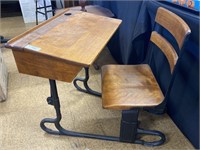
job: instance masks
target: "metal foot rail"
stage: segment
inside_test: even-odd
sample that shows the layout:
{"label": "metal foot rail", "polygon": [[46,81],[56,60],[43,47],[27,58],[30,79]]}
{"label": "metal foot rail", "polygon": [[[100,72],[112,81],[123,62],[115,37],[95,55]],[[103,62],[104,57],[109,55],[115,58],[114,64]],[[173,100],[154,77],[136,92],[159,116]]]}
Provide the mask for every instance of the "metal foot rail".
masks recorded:
{"label": "metal foot rail", "polygon": [[[60,104],[55,80],[50,79],[49,82],[50,82],[50,86],[51,96],[47,98],[47,100],[48,104],[53,105],[55,109],[56,113],[56,118],[46,118],[41,121],[40,126],[44,131],[50,134],[58,135],[62,135],[78,137],[88,138],[104,140],[114,141],[130,143],[141,144],[147,146],[157,146],[163,144],[165,141],[165,135],[158,131],[153,131],[141,129],[138,128],[138,115],[139,111],[137,110],[130,111],[132,112],[124,111],[122,113],[122,119],[120,133],[120,137],[108,136],[92,134],[75,132],[64,129],[60,124],[62,117],[60,109]],[[158,141],[148,142],[141,140],[137,139],[137,134],[144,134],[158,136],[162,138]],[[45,124],[49,124],[54,124],[57,130],[53,130],[47,127]]]}
{"label": "metal foot rail", "polygon": [[149,142],[142,140],[135,140],[136,145],[137,144],[141,144],[147,146],[156,146],[160,145],[164,143],[166,139],[165,140],[165,135],[161,132],[153,130],[146,130],[138,128],[137,131],[137,136],[138,134],[142,134],[156,136],[160,137],[160,140],[156,141]]}
{"label": "metal foot rail", "polygon": [[[98,135],[92,134],[82,133],[71,131],[69,131],[65,129],[60,125],[60,120],[61,122],[62,117],[60,109],[60,104],[58,96],[56,84],[55,80],[50,80],[51,93],[51,97],[48,97],[47,100],[48,104],[53,105],[55,109],[56,113],[56,118],[46,118],[41,121],[40,126],[44,131],[50,134],[61,135],[73,136],[80,137],[88,138],[99,139],[113,141],[119,141],[119,139],[118,137],[108,136]],[[45,126],[46,123],[50,123],[54,124],[57,130],[58,131],[53,130]]]}
{"label": "metal foot rail", "polygon": [[[84,68],[85,70],[85,78],[78,78],[74,79],[73,83],[74,85],[77,89],[78,90],[82,92],[83,92],[93,95],[100,97],[101,97],[101,93],[98,92],[93,90],[88,86],[89,74],[89,68]],[[83,82],[84,88],[86,89],[81,88],[77,83],[77,81],[82,82]]]}

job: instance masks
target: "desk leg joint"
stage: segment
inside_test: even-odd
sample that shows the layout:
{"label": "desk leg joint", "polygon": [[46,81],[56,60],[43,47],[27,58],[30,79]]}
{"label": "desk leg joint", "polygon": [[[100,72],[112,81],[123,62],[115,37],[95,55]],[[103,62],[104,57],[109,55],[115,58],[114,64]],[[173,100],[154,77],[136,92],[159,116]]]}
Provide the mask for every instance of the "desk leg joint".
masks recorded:
{"label": "desk leg joint", "polygon": [[[101,93],[98,92],[91,89],[88,84],[89,76],[89,68],[85,68],[87,67],[83,68],[85,69],[85,78],[78,78],[74,79],[73,83],[74,85],[77,89],[78,90],[82,92],[83,92],[93,95],[100,97],[101,97]],[[83,82],[84,88],[86,89],[81,88],[77,83],[77,81],[82,82]]]}
{"label": "desk leg joint", "polygon": [[[51,94],[51,95],[47,100],[50,104],[54,106],[56,113],[56,118],[46,118],[41,121],[40,125],[42,129],[46,132],[50,134],[58,135],[62,135],[78,137],[88,138],[105,140],[122,142],[126,142],[131,143],[140,144],[148,146],[157,146],[163,144],[165,140],[165,138],[164,134],[158,131],[154,131],[146,130],[138,128],[138,115],[139,111],[138,109],[125,111],[122,111],[122,117],[120,133],[120,137],[117,137],[109,136],[92,134],[76,132],[74,131],[70,131],[63,128],[60,124],[60,122],[62,118],[60,108],[60,104],[58,96],[56,84],[55,80],[50,80]],[[138,134],[140,134],[151,135],[160,137],[160,140],[150,142],[141,140],[136,138]],[[46,124],[54,124],[57,130],[53,130],[47,127]]]}
{"label": "desk leg joint", "polygon": [[[41,121],[40,126],[43,130],[50,134],[62,135],[62,132],[60,130],[62,128],[60,124],[60,121],[62,117],[61,114],[60,108],[60,104],[58,96],[56,84],[55,80],[49,80],[50,82],[50,86],[51,96],[47,98],[47,100],[48,104],[53,105],[56,111],[56,118],[46,118]],[[55,125],[55,126],[58,130],[58,131],[53,130],[49,128],[44,124],[48,123],[51,124],[51,123]]]}
{"label": "desk leg joint", "polygon": [[53,105],[53,101],[52,97],[48,97],[47,99],[47,103],[50,105]]}
{"label": "desk leg joint", "polygon": [[[51,94],[51,96],[46,100],[49,100],[51,105],[53,105],[55,109],[56,113],[56,118],[46,118],[41,121],[40,126],[44,131],[50,134],[59,135],[73,136],[78,137],[89,138],[105,140],[114,141],[119,141],[119,137],[108,136],[92,134],[85,133],[81,133],[73,131],[70,131],[63,128],[60,124],[60,122],[62,118],[60,108],[60,104],[57,91],[56,84],[55,80],[50,80]],[[57,130],[53,130],[47,127],[46,124],[54,124]]]}

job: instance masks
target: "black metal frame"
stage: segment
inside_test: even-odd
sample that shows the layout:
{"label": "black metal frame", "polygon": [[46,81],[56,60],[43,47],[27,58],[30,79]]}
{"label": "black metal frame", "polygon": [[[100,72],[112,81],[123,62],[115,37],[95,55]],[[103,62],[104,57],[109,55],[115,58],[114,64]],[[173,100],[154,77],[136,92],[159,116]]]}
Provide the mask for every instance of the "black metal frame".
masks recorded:
{"label": "black metal frame", "polygon": [[[131,143],[140,144],[148,146],[157,146],[162,144],[165,142],[165,138],[164,134],[158,131],[154,131],[146,130],[138,128],[138,119],[139,109],[128,110],[122,111],[122,116],[120,132],[120,137],[106,136],[93,134],[81,133],[67,130],[63,128],[60,124],[62,117],[60,109],[60,104],[58,94],[57,92],[56,81],[50,79],[49,82],[50,82],[50,86],[51,96],[47,98],[47,100],[48,104],[53,105],[55,109],[56,113],[56,118],[46,118],[41,121],[40,125],[42,129],[46,132],[50,134],[58,135],[62,135],[80,137],[89,138],[105,140],[114,141],[124,142]],[[161,140],[150,142],[148,142],[138,139],[138,134],[144,134],[148,135],[159,136]],[[45,126],[46,123],[53,123],[58,131],[54,130],[53,130]]]}
{"label": "black metal frame", "polygon": [[[46,2],[47,1],[43,0],[44,6],[42,7],[38,7],[38,5],[37,0],[36,1],[36,25],[38,25],[38,13],[43,14],[44,15],[46,20],[48,19],[48,13],[51,12],[52,12],[52,15],[54,15],[54,10],[53,9],[49,10],[46,9],[48,8],[52,8],[52,5],[50,5],[46,6]],[[44,9],[44,12],[39,11],[42,9]]]}
{"label": "black metal frame", "polygon": [[[88,84],[89,76],[89,68],[87,67],[84,68],[85,72],[85,78],[78,78],[74,79],[73,83],[74,85],[77,89],[78,90],[82,92],[83,92],[93,95],[100,97],[101,97],[101,93],[98,92],[91,89]],[[86,89],[81,88],[77,83],[77,81],[82,82],[83,82],[84,88]]]}
{"label": "black metal frame", "polygon": [[7,39],[0,35],[0,43],[5,43],[10,39]]}
{"label": "black metal frame", "polygon": [[[38,25],[38,13],[45,15],[45,19],[48,20],[48,13],[51,12],[52,12],[53,17],[55,14],[55,8],[54,10],[52,5],[48,5],[47,7],[46,2],[47,1],[43,0],[44,6],[42,7],[38,7],[37,0],[36,1],[36,25]],[[62,0],[60,0],[61,6],[63,9],[63,5],[61,1]],[[47,10],[47,8],[53,8],[51,10]],[[44,9],[44,12],[39,11],[42,9]]]}

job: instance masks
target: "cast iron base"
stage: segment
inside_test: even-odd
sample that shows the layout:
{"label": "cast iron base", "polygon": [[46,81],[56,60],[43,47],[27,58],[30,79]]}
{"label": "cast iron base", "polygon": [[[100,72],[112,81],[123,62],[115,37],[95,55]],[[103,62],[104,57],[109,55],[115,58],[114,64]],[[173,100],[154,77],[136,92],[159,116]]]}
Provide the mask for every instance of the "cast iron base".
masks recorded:
{"label": "cast iron base", "polygon": [[[77,89],[78,90],[82,92],[83,92],[93,95],[100,97],[101,97],[101,93],[98,92],[93,90],[88,86],[89,74],[89,68],[84,68],[85,70],[85,78],[78,78],[74,79],[73,83],[74,85]],[[83,82],[84,88],[86,89],[81,88],[77,83],[77,81],[82,82]]]}
{"label": "cast iron base", "polygon": [[[48,104],[53,105],[55,109],[56,113],[56,118],[46,118],[41,121],[40,125],[42,129],[46,132],[50,134],[61,135],[71,136],[89,138],[105,140],[114,141],[125,142],[130,143],[141,144],[147,146],[157,146],[162,144],[165,142],[165,138],[164,134],[158,131],[154,131],[146,130],[138,128],[138,119],[139,109],[127,110],[122,111],[122,115],[120,131],[120,137],[106,136],[93,134],[81,133],[67,130],[63,128],[60,124],[62,117],[60,109],[60,104],[58,96],[56,84],[55,80],[50,80],[50,82],[51,96],[47,98],[47,100]],[[160,137],[160,140],[151,142],[149,142],[138,139],[138,135],[141,135],[139,134],[151,135]],[[53,123],[55,126],[57,130],[53,130],[45,126],[46,123]]]}

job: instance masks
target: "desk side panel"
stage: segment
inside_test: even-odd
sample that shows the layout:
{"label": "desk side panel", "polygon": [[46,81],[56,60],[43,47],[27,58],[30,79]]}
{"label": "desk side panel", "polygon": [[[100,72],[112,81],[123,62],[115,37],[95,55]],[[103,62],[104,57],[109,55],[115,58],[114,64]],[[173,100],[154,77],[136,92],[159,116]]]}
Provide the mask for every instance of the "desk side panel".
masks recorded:
{"label": "desk side panel", "polygon": [[61,59],[56,58],[47,56],[46,55],[42,55],[35,52],[30,51],[16,50],[13,49],[13,53],[17,66],[19,72],[22,73],[37,76],[51,79],[63,81],[68,82],[72,82],[74,78],[75,78],[82,68],[82,66],[68,64],[68,62],[66,62]]}

